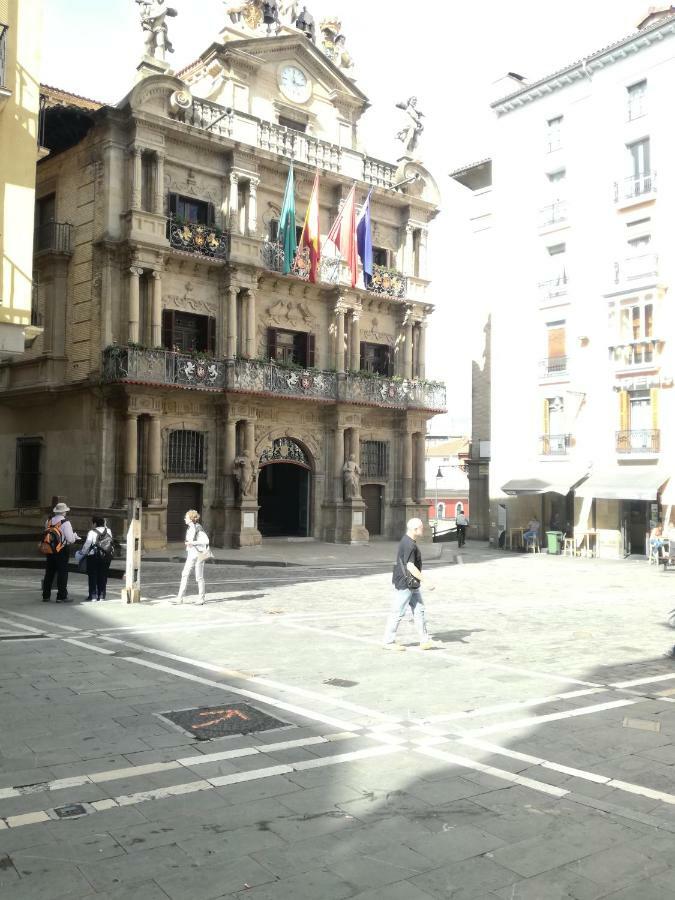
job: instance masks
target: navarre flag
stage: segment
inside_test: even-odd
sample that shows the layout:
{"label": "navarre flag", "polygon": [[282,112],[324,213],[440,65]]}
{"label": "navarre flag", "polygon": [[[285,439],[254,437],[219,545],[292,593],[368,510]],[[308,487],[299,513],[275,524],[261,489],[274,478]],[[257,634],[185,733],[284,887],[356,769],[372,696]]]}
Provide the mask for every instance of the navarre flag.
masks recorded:
{"label": "navarre flag", "polygon": [[356,229],[357,237],[357,248],[363,270],[363,278],[364,286],[367,290],[372,280],[373,272],[373,259],[370,203],[372,192],[371,188],[367,197],[357,221]]}
{"label": "navarre flag", "polygon": [[351,286],[355,287],[357,276],[357,253],[355,184],[348,195],[326,238],[326,242],[332,242],[340,252],[350,271],[351,279]]}
{"label": "navarre flag", "polygon": [[309,201],[299,244],[299,249],[308,248],[310,257],[309,281],[315,283],[317,279],[317,272],[320,259],[320,233],[319,210],[319,174],[317,170]]}
{"label": "navarre flag", "polygon": [[290,165],[282,206],[279,222],[278,240],[284,253],[282,270],[283,274],[289,274],[291,270],[297,249],[295,203],[294,180],[293,164]]}

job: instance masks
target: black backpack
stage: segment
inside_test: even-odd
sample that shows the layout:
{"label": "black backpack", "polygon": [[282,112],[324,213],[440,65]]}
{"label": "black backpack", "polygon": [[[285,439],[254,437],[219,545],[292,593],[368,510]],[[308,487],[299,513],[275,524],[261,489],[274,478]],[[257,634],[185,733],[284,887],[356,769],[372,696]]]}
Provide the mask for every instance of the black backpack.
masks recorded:
{"label": "black backpack", "polygon": [[112,560],[115,554],[115,549],[112,535],[109,530],[106,529],[103,533],[98,532],[98,536],[93,548],[96,555],[100,558],[108,561]]}

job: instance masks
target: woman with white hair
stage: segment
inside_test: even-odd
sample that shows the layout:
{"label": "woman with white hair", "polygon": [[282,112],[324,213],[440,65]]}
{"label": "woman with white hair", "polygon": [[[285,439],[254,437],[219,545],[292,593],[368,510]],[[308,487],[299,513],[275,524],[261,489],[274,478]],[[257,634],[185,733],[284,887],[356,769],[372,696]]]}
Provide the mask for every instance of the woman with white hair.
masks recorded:
{"label": "woman with white hair", "polygon": [[184,521],[187,526],[185,541],[187,556],[177,597],[172,603],[178,605],[182,604],[189,577],[193,567],[198,588],[198,596],[197,605],[204,605],[205,598],[204,563],[210,554],[209,545],[209,539],[207,534],[199,523],[200,515],[197,510],[191,509],[186,512]]}

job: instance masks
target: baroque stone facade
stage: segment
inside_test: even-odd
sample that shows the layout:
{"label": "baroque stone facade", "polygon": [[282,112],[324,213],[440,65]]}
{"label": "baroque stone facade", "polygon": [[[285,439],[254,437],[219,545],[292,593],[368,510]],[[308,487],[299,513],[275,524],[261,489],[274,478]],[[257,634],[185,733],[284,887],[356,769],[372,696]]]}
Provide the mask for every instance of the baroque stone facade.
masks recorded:
{"label": "baroque stone facade", "polygon": [[[157,548],[180,538],[184,509],[198,507],[215,546],[258,544],[262,535],[310,536],[329,541],[366,541],[371,533],[398,537],[410,515],[424,515],[424,423],[445,405],[444,387],[424,380],[424,334],[431,307],[427,296],[426,251],[428,225],[438,212],[438,191],[429,173],[409,156],[390,166],[358,150],[356,124],[368,101],[342,69],[291,26],[280,34],[252,37],[228,27],[198,60],[177,76],[165,73],[144,76],[117,107],[102,107],[68,132],[69,143],[38,166],[37,202],[53,209],[54,239],[36,253],[34,271],[44,329],[21,359],[11,359],[0,368],[0,442],[5,470],[0,506],[5,510],[45,506],[53,495],[65,496],[73,510],[99,509],[122,518],[130,497],[144,500],[144,546]],[[294,160],[298,217],[301,222],[315,172],[319,169],[321,233],[325,235],[352,183],[360,203],[371,189],[376,271],[370,288],[349,286],[338,260],[326,260],[315,285],[298,274],[282,274],[276,240],[280,210],[290,159]],[[343,468],[352,455],[360,474],[359,488],[345,490]],[[302,73],[304,96],[288,91],[288,71]]]}

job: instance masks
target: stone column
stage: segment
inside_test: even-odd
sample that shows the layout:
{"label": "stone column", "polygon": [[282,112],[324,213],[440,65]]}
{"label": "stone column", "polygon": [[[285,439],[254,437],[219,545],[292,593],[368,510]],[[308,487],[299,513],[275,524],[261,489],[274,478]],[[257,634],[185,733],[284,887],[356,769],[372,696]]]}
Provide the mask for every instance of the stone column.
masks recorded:
{"label": "stone column", "polygon": [[131,205],[132,209],[140,210],[142,205],[142,148],[135,144],[132,148],[132,190]]}
{"label": "stone column", "polygon": [[421,379],[425,379],[425,364],[426,342],[426,321],[419,322],[418,335],[418,367],[417,376]]}
{"label": "stone column", "polygon": [[427,263],[428,239],[428,228],[421,228],[420,231],[419,256],[419,278],[428,278]]}
{"label": "stone column", "polygon": [[125,449],[124,487],[126,499],[135,499],[137,491],[137,483],[138,461],[137,457],[138,441],[138,421],[136,413],[128,413],[126,417],[126,426]]}
{"label": "stone column", "polygon": [[425,481],[425,437],[423,433],[416,433],[415,438],[414,492],[413,493],[414,498],[418,503],[425,499],[426,488]]}
{"label": "stone column", "polygon": [[335,498],[338,503],[342,503],[344,498],[343,485],[343,470],[345,459],[345,427],[337,424],[334,434],[334,470]]}
{"label": "stone column", "polygon": [[139,343],[140,313],[140,277],[143,271],[140,267],[133,266],[129,269],[128,292],[128,341],[134,343]]}
{"label": "stone column", "polygon": [[148,502],[152,504],[158,504],[161,498],[160,482],[161,480],[161,419],[159,415],[155,415],[150,418],[149,429],[148,464]]}
{"label": "stone column", "polygon": [[246,356],[250,359],[255,358],[256,354],[256,293],[251,289],[247,289],[246,294],[246,346],[245,350]]}
{"label": "stone column", "polygon": [[165,153],[158,151],[155,156],[155,173],[154,196],[154,213],[157,215],[164,215],[164,165]]}
{"label": "stone column", "polygon": [[401,485],[402,499],[408,502],[412,501],[412,435],[407,430],[401,433]]}
{"label": "stone column", "polygon": [[226,354],[227,358],[232,360],[235,358],[237,350],[237,300],[238,290],[236,286],[231,286],[228,288],[227,311],[227,327]]}
{"label": "stone column", "polygon": [[159,347],[162,345],[162,289],[161,272],[157,271],[153,271],[152,309],[151,322],[151,347]]}
{"label": "stone column", "polygon": [[236,456],[236,420],[228,419],[225,424],[225,436],[224,457],[223,462],[226,490],[227,496],[234,500],[234,484],[233,475],[234,463]]}
{"label": "stone column", "polygon": [[404,321],[404,359],[403,374],[406,379],[412,379],[413,345],[413,323],[409,312]]}
{"label": "stone column", "polygon": [[230,175],[229,206],[229,219],[230,231],[233,233],[239,233],[238,221],[239,215],[239,173],[232,171]]}
{"label": "stone column", "polygon": [[337,306],[335,310],[336,316],[336,335],[335,358],[335,368],[338,373],[344,373],[345,369],[344,359],[345,357],[344,347],[345,337],[345,315],[343,307]]}
{"label": "stone column", "polygon": [[360,313],[357,309],[351,312],[350,327],[350,361],[349,366],[350,370],[358,372],[360,369]]}
{"label": "stone column", "polygon": [[249,182],[248,215],[248,235],[251,237],[255,237],[257,232],[257,191],[260,179],[256,178],[251,178]]}
{"label": "stone column", "polygon": [[412,224],[407,224],[405,228],[405,239],[403,259],[403,274],[411,276],[414,274],[414,255],[413,236],[414,228]]}

